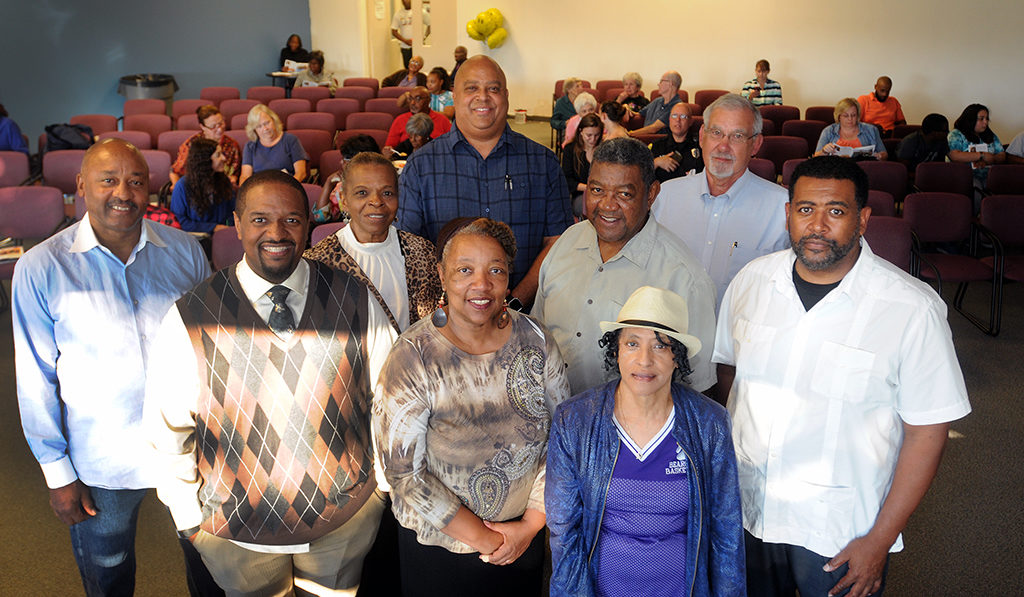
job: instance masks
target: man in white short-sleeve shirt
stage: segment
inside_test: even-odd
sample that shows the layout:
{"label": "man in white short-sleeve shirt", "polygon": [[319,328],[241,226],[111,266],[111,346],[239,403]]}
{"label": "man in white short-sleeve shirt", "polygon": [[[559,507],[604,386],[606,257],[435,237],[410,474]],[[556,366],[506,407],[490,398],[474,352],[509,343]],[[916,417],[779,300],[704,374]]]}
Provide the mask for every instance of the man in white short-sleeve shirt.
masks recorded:
{"label": "man in white short-sleeve shirt", "polygon": [[785,214],[792,248],[751,261],[731,282],[721,306],[714,353],[721,385],[730,389],[728,401],[738,465],[747,547],[747,583],[752,595],[833,595],[850,589],[849,595],[881,594],[889,553],[903,549],[901,532],[934,478],[951,422],[971,412],[948,326],[945,305],[930,287],[875,255],[861,237],[868,223],[867,179],[858,165],[844,158],[824,157],[810,159],[796,169]]}

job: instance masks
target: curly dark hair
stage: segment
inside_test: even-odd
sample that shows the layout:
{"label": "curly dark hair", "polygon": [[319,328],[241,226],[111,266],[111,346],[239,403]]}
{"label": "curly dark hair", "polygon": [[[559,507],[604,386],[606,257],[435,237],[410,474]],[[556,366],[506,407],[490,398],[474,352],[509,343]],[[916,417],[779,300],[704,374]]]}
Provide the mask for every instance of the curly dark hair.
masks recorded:
{"label": "curly dark hair", "polygon": [[954,123],[954,128],[960,131],[967,139],[970,143],[980,143],[978,142],[992,143],[995,138],[994,134],[988,126],[982,133],[975,132],[975,128],[978,115],[981,111],[989,112],[988,108],[984,105],[975,103],[968,105]]}
{"label": "curly dark hair", "polygon": [[[672,381],[679,384],[688,383],[688,376],[692,371],[688,360],[686,347],[680,342],[659,332],[655,332],[656,338],[661,342],[671,347],[674,362],[676,366],[673,372]],[[619,339],[623,328],[619,328],[605,333],[598,342],[599,347],[604,348],[604,363],[605,369],[611,372],[618,372]]]}
{"label": "curly dark hair", "polygon": [[229,178],[222,172],[214,172],[211,159],[218,147],[218,142],[198,136],[190,143],[188,156],[185,164],[186,194],[190,205],[201,215],[206,215],[214,205],[230,201],[233,194],[233,188]]}

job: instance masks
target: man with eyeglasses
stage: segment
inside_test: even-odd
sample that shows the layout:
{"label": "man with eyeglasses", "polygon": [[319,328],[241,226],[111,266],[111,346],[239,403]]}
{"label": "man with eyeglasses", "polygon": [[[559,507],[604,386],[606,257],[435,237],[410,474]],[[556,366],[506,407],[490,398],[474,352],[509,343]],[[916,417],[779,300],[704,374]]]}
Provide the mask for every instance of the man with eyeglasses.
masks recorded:
{"label": "man with eyeglasses", "polygon": [[639,112],[644,118],[644,127],[629,132],[631,136],[643,134],[650,134],[662,132],[669,124],[671,110],[677,103],[681,102],[678,92],[681,85],[681,75],[675,71],[668,71],[661,77],[658,87],[659,97],[655,99]]}
{"label": "man with eyeglasses", "polygon": [[692,120],[688,103],[679,102],[672,109],[669,121],[670,135],[656,141],[651,146],[651,151],[654,156],[655,172],[656,178],[661,182],[691,174],[702,172],[704,168],[704,163],[698,141],[695,135],[690,134]]}
{"label": "man with eyeglasses", "polygon": [[235,140],[224,134],[227,127],[223,114],[213,105],[203,105],[196,110],[200,131],[187,139],[180,145],[177,156],[170,173],[170,181],[173,186],[185,174],[185,165],[188,157],[190,144],[195,139],[201,137],[212,140],[217,142],[221,153],[225,159],[224,172],[231,180],[233,184],[237,186],[241,163],[241,149]]}
{"label": "man with eyeglasses", "polygon": [[780,186],[759,177],[747,169],[749,161],[762,145],[762,117],[757,108],[747,99],[737,94],[725,94],[704,110],[704,123],[698,136],[705,166],[704,173],[667,181],[652,208],[652,213],[659,222],[682,239],[698,258],[716,284],[718,305],[730,281],[743,266],[754,258],[790,247],[785,225],[786,191]]}

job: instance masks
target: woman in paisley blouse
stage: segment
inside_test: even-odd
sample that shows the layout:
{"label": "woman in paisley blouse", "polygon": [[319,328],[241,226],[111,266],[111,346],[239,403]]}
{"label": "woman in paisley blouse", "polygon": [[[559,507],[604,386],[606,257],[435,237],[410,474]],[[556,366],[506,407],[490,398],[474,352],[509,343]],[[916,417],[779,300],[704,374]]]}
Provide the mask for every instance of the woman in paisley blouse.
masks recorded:
{"label": "woman in paisley blouse", "polygon": [[383,470],[391,489],[394,514],[399,523],[399,543],[403,595],[540,595],[542,586],[545,462],[549,425],[554,408],[569,394],[564,362],[551,335],[530,317],[508,309],[504,303],[516,244],[508,225],[484,218],[450,221],[439,235],[440,271],[444,295],[434,315],[410,327],[398,340],[382,370],[374,401],[373,428]]}
{"label": "woman in paisley blouse", "polygon": [[361,152],[346,162],[342,177],[339,207],[350,215],[349,224],[307,250],[304,256],[348,273],[363,281],[381,304],[393,325],[399,333],[433,311],[441,292],[433,246],[429,240],[407,232],[397,230],[393,225],[398,205],[398,191],[397,174],[392,163],[378,153]]}

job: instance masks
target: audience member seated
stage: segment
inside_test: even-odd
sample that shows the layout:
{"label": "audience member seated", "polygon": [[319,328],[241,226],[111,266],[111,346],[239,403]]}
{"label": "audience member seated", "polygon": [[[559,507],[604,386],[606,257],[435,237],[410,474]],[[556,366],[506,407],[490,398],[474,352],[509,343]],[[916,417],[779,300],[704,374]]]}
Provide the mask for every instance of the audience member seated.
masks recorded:
{"label": "audience member seated", "polygon": [[301,71],[295,80],[295,86],[319,86],[328,88],[332,98],[338,85],[338,82],[334,74],[324,71],[324,56],[322,51],[313,51],[310,56],[308,69]]}
{"label": "audience member seated", "polygon": [[628,137],[629,135],[624,125],[624,120],[627,114],[626,108],[620,103],[612,101],[602,103],[600,114],[604,126],[603,139],[606,140],[621,137]]}
{"label": "audience member seated", "polygon": [[431,140],[431,135],[434,129],[434,124],[431,118],[426,114],[420,113],[418,114],[413,114],[408,120],[405,127],[405,131],[408,138],[402,141],[395,146],[388,157],[393,160],[405,160],[416,150],[422,147]]}
{"label": "audience member seated", "polygon": [[376,151],[356,154],[345,166],[341,194],[341,207],[349,216],[349,224],[305,252],[305,257],[346,272],[364,282],[383,307],[397,333],[405,331],[409,326],[432,313],[441,295],[433,244],[429,240],[404,231],[399,231],[393,226],[398,206],[398,182],[395,167]]}
{"label": "audience member seated", "polygon": [[1006,162],[1006,154],[998,137],[989,127],[989,112],[986,106],[979,104],[969,104],[954,123],[954,128],[948,133],[949,157],[950,161],[971,163],[975,180],[975,186],[984,190],[989,166]]}
{"label": "audience member seated", "polygon": [[461,218],[449,223],[438,237],[439,268],[445,293],[434,315],[411,326],[396,342],[382,370],[374,397],[373,430],[381,467],[390,487],[397,522],[402,588],[416,586],[406,595],[486,595],[494,597],[540,595],[542,590],[545,546],[543,489],[548,430],[555,408],[569,396],[563,360],[553,337],[531,317],[504,306],[517,245],[507,224],[488,219]]}
{"label": "audience member seated", "polygon": [[917,165],[923,162],[944,162],[949,151],[947,136],[949,132],[949,126],[947,118],[941,114],[933,113],[928,115],[923,119],[921,129],[917,130],[900,141],[897,151],[897,159],[906,165],[909,172],[913,173]]}
{"label": "audience member seated", "polygon": [[590,93],[585,91],[581,91],[574,101],[574,106],[576,113],[566,122],[565,135],[563,142],[563,149],[574,138],[580,119],[585,115],[597,112],[598,105],[595,97]]}
{"label": "audience member seated", "polygon": [[874,146],[870,156],[880,160],[887,160],[887,153],[878,128],[873,125],[860,122],[860,113],[861,107],[857,100],[850,98],[844,98],[838,102],[834,112],[836,123],[830,125],[821,132],[814,156],[840,154],[842,147],[856,148],[870,146]]}
{"label": "audience member seated", "polygon": [[873,93],[863,95],[858,98],[863,122],[875,125],[881,129],[885,136],[890,136],[895,126],[907,123],[900,104],[896,98],[890,96],[893,81],[887,76],[882,76],[876,82]]}
{"label": "audience member seated", "polygon": [[310,59],[310,55],[309,51],[302,47],[302,41],[299,35],[293,33],[288,39],[285,47],[281,49],[279,56],[279,69],[285,72],[291,71],[291,68],[285,66],[285,61],[289,60],[300,63],[308,63]]}
{"label": "audience member seated", "polygon": [[365,134],[360,134],[347,139],[339,149],[341,156],[341,162],[339,170],[328,176],[323,185],[321,195],[311,211],[312,221],[318,224],[340,220],[348,215],[342,213],[340,205],[344,167],[353,157],[364,152],[381,153],[381,149],[374,138]]}
{"label": "audience member seated", "polygon": [[576,113],[574,103],[579,94],[584,91],[579,78],[569,77],[564,80],[563,85],[563,96],[557,99],[553,107],[550,123],[552,128],[559,131],[564,131],[568,120]]}
{"label": "audience member seated", "polygon": [[0,104],[0,151],[16,151],[28,154],[29,152],[27,145],[17,124],[9,118],[8,113],[2,104]]}
{"label": "audience member seated", "polygon": [[254,173],[264,170],[283,170],[301,182],[305,179],[308,173],[307,161],[308,157],[299,140],[293,135],[284,131],[279,117],[265,105],[260,104],[253,107],[249,112],[245,131],[250,141],[246,144],[243,151],[240,184]]}
{"label": "audience member seated", "polygon": [[215,105],[206,105],[200,107],[196,110],[197,118],[202,130],[184,141],[179,147],[177,156],[170,173],[170,183],[175,184],[185,173],[185,167],[192,141],[199,138],[205,138],[217,142],[225,161],[223,172],[227,175],[233,184],[237,186],[241,167],[241,149],[235,140],[224,134],[226,127],[225,118]]}
{"label": "audience member seated", "polygon": [[1007,162],[1017,164],[1024,164],[1024,132],[1017,135],[1006,148]]}
{"label": "audience member seated", "polygon": [[770,65],[766,59],[760,59],[755,66],[755,78],[748,81],[743,85],[742,95],[750,100],[755,106],[770,105],[783,105],[781,85],[777,81],[769,79]]}
{"label": "audience member seated", "polygon": [[617,96],[616,100],[633,112],[639,112],[650,103],[649,99],[645,97],[641,88],[643,81],[642,77],[636,72],[629,72],[622,77],[623,91]]}
{"label": "audience member seated", "polygon": [[426,86],[430,94],[430,109],[443,114],[450,120],[454,117],[454,103],[452,94],[450,90],[450,79],[447,73],[443,67],[435,67],[428,73]]}
{"label": "audience member seated", "polygon": [[394,86],[403,87],[425,87],[427,83],[427,76],[421,72],[424,62],[422,56],[414,56],[409,61],[408,68],[399,70],[381,80],[381,87],[390,87]]}
{"label": "audience member seated", "polygon": [[576,138],[565,147],[561,157],[561,164],[570,193],[574,216],[578,219],[583,215],[583,196],[586,191],[592,157],[595,149],[602,139],[604,130],[602,118],[595,114],[588,114],[581,119]]}
{"label": "audience member seated", "polygon": [[651,150],[654,157],[655,175],[660,183],[672,179],[703,171],[704,165],[700,146],[696,134],[689,134],[692,122],[689,105],[682,101],[673,106],[670,116],[669,125],[670,134],[665,137],[654,142],[651,146]]}
{"label": "audience member seated", "polygon": [[430,94],[425,87],[417,87],[404,95],[408,96],[407,101],[410,111],[400,115],[393,120],[385,143],[384,154],[390,157],[390,151],[401,142],[410,138],[406,130],[406,124],[413,115],[421,113],[426,114],[434,123],[432,139],[448,132],[451,128],[451,122],[442,114],[429,109]]}
{"label": "audience member seated", "polygon": [[640,113],[644,118],[644,126],[631,132],[630,135],[650,134],[662,132],[667,129],[670,114],[673,106],[681,101],[678,95],[678,91],[681,85],[681,75],[675,71],[668,71],[662,75],[658,86],[659,96],[642,109]]}
{"label": "audience member seated", "polygon": [[185,176],[181,177],[174,186],[170,207],[182,229],[188,232],[211,233],[229,226],[234,208],[234,187],[224,172],[226,160],[217,142],[199,136],[191,141],[185,168]]}

